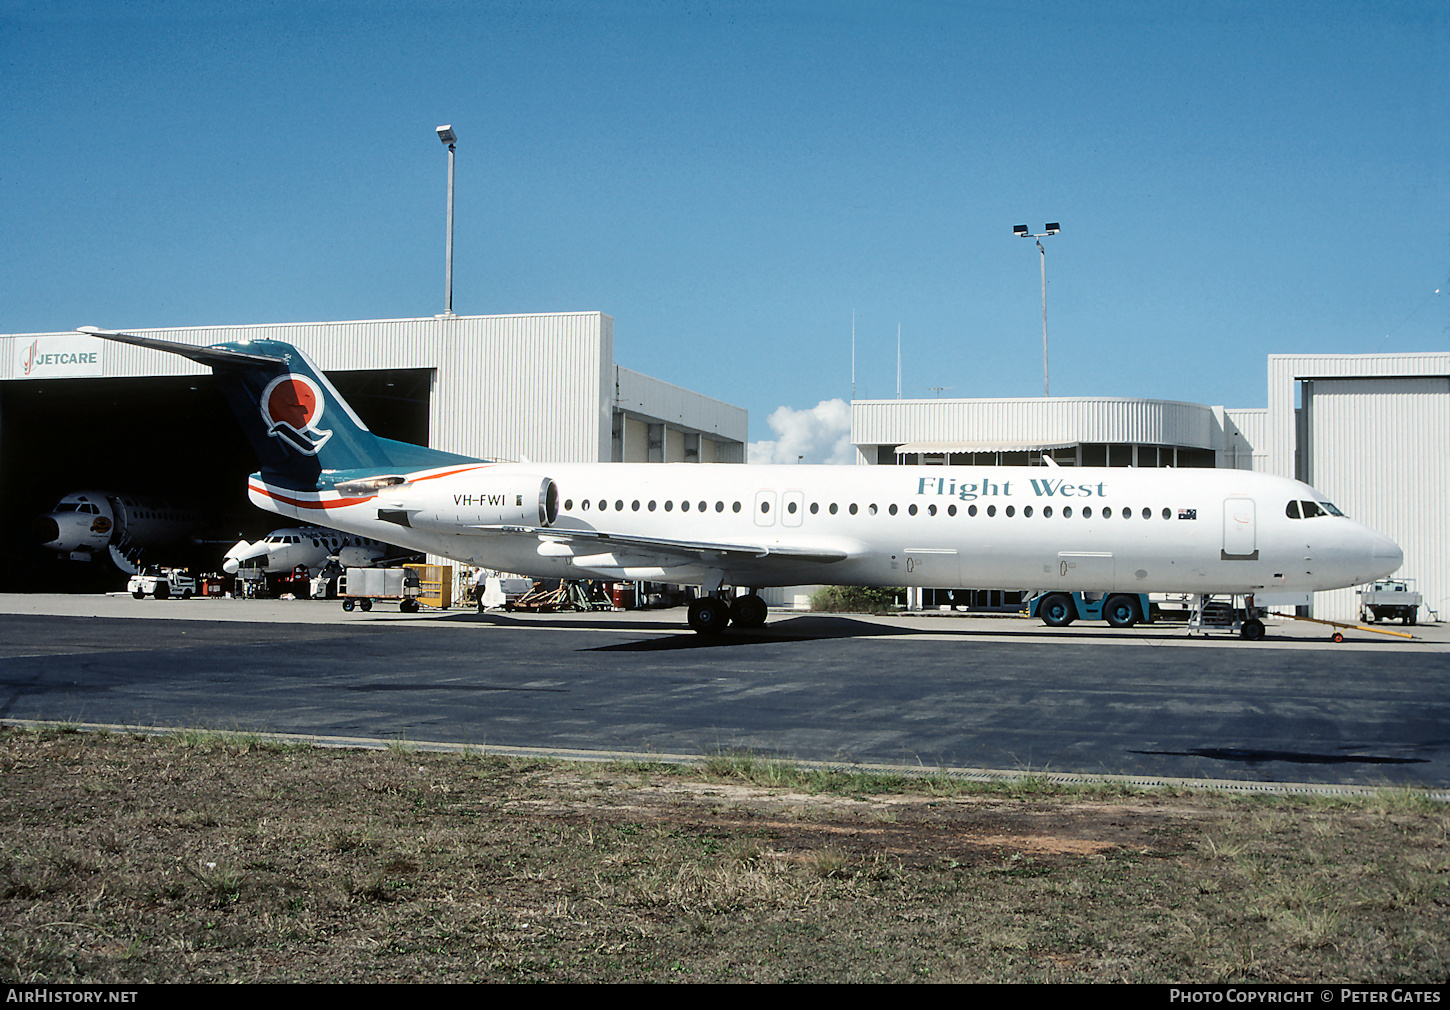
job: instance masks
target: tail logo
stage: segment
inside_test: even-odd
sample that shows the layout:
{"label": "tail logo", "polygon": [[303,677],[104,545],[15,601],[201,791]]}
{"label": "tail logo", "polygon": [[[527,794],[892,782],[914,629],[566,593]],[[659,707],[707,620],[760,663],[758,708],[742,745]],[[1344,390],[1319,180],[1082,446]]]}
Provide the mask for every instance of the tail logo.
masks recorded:
{"label": "tail logo", "polygon": [[279,438],[288,446],[305,455],[315,455],[334,433],[330,430],[319,429],[317,425],[323,414],[324,400],[321,388],[309,377],[296,373],[287,373],[274,379],[265,387],[260,398],[260,410],[270,436]]}

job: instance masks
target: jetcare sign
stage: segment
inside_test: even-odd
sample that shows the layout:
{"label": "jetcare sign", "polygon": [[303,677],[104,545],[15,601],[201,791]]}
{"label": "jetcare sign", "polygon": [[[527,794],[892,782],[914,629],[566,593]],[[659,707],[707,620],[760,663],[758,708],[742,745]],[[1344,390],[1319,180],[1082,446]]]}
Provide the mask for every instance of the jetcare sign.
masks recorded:
{"label": "jetcare sign", "polygon": [[92,338],[78,335],[35,338],[28,342],[17,342],[12,377],[35,379],[65,377],[98,377],[102,375],[102,343]]}

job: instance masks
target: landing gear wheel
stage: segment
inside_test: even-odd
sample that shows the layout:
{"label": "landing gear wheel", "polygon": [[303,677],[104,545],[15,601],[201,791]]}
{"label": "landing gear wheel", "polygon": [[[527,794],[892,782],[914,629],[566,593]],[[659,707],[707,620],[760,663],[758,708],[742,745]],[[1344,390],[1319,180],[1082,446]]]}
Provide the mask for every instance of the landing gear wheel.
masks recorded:
{"label": "landing gear wheel", "polygon": [[712,597],[706,597],[692,601],[688,610],[688,624],[691,629],[702,634],[718,634],[724,631],[730,621],[730,609],[722,600]]}
{"label": "landing gear wheel", "polygon": [[1136,601],[1129,597],[1121,595],[1109,597],[1103,608],[1104,619],[1113,628],[1129,628],[1135,625],[1139,620],[1138,607]]}
{"label": "landing gear wheel", "polygon": [[768,607],[761,597],[752,594],[738,597],[731,602],[730,613],[731,621],[737,626],[743,628],[757,628],[763,626],[766,622],[768,614]]}
{"label": "landing gear wheel", "polygon": [[372,608],[374,602],[370,599],[363,598],[365,599],[360,600],[358,605],[362,611],[369,612]]}
{"label": "landing gear wheel", "polygon": [[158,600],[163,600],[169,598],[170,594],[170,588],[168,583],[159,583],[154,590],[154,597]]}
{"label": "landing gear wheel", "polygon": [[343,599],[342,607],[345,612],[350,612],[354,610],[356,605],[356,601],[352,599]]}
{"label": "landing gear wheel", "polygon": [[420,607],[419,603],[414,599],[405,599],[400,603],[399,608],[402,613],[412,614],[418,612]]}
{"label": "landing gear wheel", "polygon": [[1262,639],[1265,634],[1265,627],[1262,621],[1255,618],[1251,618],[1243,622],[1240,629],[1240,634],[1241,638],[1247,641],[1257,641]]}
{"label": "landing gear wheel", "polygon": [[1060,593],[1054,593],[1045,598],[1039,605],[1038,614],[1047,626],[1057,628],[1065,627],[1071,624],[1077,617],[1076,607],[1069,595]]}

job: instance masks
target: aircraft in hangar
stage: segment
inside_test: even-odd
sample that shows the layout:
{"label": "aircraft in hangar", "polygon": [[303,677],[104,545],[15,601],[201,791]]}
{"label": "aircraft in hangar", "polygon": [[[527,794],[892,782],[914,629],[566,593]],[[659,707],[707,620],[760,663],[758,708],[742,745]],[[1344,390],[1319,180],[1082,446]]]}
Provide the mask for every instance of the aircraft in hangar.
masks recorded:
{"label": "aircraft in hangar", "polygon": [[306,355],[287,343],[263,340],[199,346],[87,327],[81,333],[185,356],[212,368],[262,464],[249,479],[249,498],[261,508],[462,562],[539,578],[592,578],[697,585],[704,594],[689,606],[689,626],[705,633],[763,624],[767,605],[752,591],[726,599],[721,587],[761,587],[818,583],[873,586],[1016,587],[1059,592],[1180,593],[1245,596],[1249,613],[1240,633],[1251,640],[1265,633],[1252,601],[1255,594],[1312,592],[1365,583],[1395,572],[1404,557],[1395,542],[1347,518],[1304,482],[1243,470],[1142,468],[866,467],[768,465],[495,463],[374,436]]}
{"label": "aircraft in hangar", "polygon": [[34,539],[45,549],[77,561],[90,561],[108,557],[121,571],[136,574],[144,550],[190,542],[205,520],[201,513],[162,500],[106,491],[83,490],[65,494],[50,512],[35,519],[31,528]]}

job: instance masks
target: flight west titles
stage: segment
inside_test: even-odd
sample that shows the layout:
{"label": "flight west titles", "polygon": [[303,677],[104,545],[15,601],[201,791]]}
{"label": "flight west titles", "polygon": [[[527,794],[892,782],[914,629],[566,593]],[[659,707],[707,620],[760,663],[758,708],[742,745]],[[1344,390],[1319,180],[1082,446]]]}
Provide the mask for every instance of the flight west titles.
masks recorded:
{"label": "flight west titles", "polygon": [[952,478],[920,477],[918,481],[917,495],[934,495],[954,497],[962,501],[973,501],[985,497],[1015,497],[1019,495],[1012,490],[1012,484],[1016,483],[1022,496],[1026,495],[1024,484],[1030,485],[1033,496],[1039,498],[1105,497],[1105,483],[1075,484],[1064,478],[997,481],[983,480],[975,482],[962,481]]}

